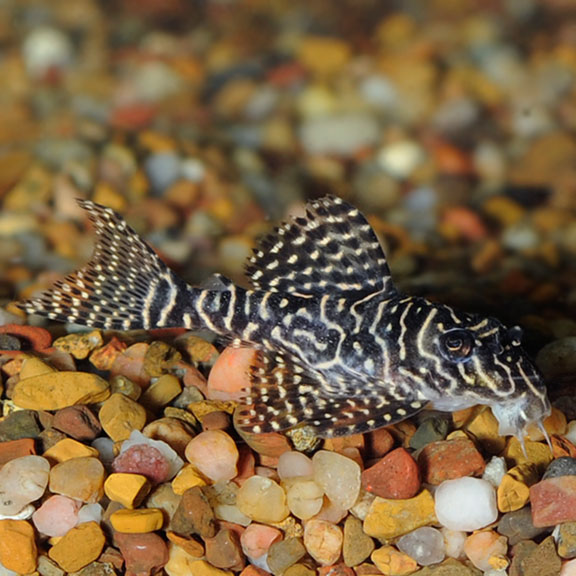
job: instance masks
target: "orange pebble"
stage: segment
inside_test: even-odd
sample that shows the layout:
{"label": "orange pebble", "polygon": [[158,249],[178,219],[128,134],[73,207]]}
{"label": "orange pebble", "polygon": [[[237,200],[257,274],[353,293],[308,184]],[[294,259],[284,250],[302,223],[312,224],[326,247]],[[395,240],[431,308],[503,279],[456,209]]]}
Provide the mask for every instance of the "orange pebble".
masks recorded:
{"label": "orange pebble", "polygon": [[221,354],[210,371],[207,388],[207,398],[214,400],[238,400],[243,394],[243,390],[250,387],[250,369],[255,360],[256,351],[249,348],[236,348],[228,347]]}

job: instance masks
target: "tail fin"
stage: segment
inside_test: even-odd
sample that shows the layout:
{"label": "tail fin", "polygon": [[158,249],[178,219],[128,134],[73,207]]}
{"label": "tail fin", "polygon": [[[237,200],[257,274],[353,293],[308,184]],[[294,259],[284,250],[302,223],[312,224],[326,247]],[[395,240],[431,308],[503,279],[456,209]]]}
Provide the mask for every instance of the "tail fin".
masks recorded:
{"label": "tail fin", "polygon": [[35,298],[19,303],[19,307],[29,314],[37,314],[55,320],[99,328],[125,330],[182,325],[182,314],[178,313],[186,299],[190,297],[190,288],[171,271],[125,221],[112,210],[89,201],[80,200],[78,204],[88,211],[90,220],[94,223],[97,241],[92,257],[87,265],[56,283],[54,287]]}

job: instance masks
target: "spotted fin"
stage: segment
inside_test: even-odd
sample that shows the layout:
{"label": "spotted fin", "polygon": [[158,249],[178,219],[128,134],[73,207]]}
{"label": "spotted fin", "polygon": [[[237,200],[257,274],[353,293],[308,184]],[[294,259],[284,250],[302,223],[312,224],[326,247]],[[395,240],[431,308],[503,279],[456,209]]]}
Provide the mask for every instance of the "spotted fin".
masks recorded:
{"label": "spotted fin", "polygon": [[371,226],[357,209],[337,197],[328,196],[310,203],[306,206],[307,218],[295,218],[283,224],[274,232],[264,237],[247,264],[246,272],[254,288],[260,290],[308,295],[320,294],[329,291],[352,293],[371,293],[384,290],[394,292],[389,270],[383,250]]}
{"label": "spotted fin", "polygon": [[[335,395],[326,387],[324,376],[307,366],[302,366],[296,357],[274,351],[260,350],[258,354],[258,362],[253,366],[250,392],[239,412],[236,424],[240,429],[256,433],[284,431],[300,425],[311,426],[319,437],[327,438],[362,433],[403,420],[424,408],[425,403],[414,400],[398,400],[385,397],[383,387],[379,386],[379,394],[374,394],[377,384],[366,383],[366,389],[371,390],[373,394]],[[352,385],[346,387],[352,389]]]}

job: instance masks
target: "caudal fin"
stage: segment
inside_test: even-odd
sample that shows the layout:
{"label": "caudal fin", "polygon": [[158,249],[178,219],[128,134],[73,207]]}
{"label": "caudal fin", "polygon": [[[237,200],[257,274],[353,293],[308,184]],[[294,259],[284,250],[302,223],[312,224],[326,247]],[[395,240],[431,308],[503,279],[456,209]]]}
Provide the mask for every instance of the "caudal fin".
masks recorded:
{"label": "caudal fin", "polygon": [[158,257],[155,253],[120,216],[110,209],[89,201],[81,200],[78,204],[88,211],[90,220],[94,223],[97,242],[92,256],[87,265],[56,283],[53,288],[32,299],[21,302],[17,305],[28,314],[37,314],[54,320],[105,329],[129,330],[181,325],[181,315],[177,311],[189,288]]}

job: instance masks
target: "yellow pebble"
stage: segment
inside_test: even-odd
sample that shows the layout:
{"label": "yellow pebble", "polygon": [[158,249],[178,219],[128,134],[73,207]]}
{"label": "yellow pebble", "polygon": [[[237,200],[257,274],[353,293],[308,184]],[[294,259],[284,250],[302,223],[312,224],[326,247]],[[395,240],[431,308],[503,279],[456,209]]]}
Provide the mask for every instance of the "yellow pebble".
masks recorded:
{"label": "yellow pebble", "polygon": [[[567,420],[565,414],[561,411],[554,407],[552,407],[551,414],[543,422],[544,427],[549,436],[556,435],[564,435],[567,430]],[[538,426],[532,424],[527,427],[527,437],[533,441],[541,441],[545,440],[544,435]]]}
{"label": "yellow pebble", "polygon": [[154,383],[150,385],[142,395],[140,401],[152,410],[156,410],[167,405],[182,392],[182,387],[177,377],[170,374],[164,374],[157,379]]}
{"label": "yellow pebble", "polygon": [[90,352],[102,346],[103,342],[102,334],[98,329],[85,334],[71,334],[61,337],[54,341],[53,346],[59,350],[70,353],[75,359],[83,359],[87,358]]}
{"label": "yellow pebble", "polygon": [[393,539],[421,527],[437,523],[434,500],[429,490],[424,489],[416,497],[409,499],[387,499],[376,497],[370,507],[363,526],[364,532],[368,535],[380,539]]}
{"label": "yellow pebble", "polygon": [[511,437],[507,444],[503,455],[508,462],[515,466],[528,462],[535,464],[539,472],[543,473],[553,458],[549,447],[545,444],[526,440],[525,445],[527,457],[525,456],[520,443],[516,437]]}
{"label": "yellow pebble", "polygon": [[348,63],[350,56],[350,46],[340,39],[317,36],[307,36],[302,39],[298,47],[298,58],[301,64],[308,70],[314,74],[321,76],[329,76],[337,73]]}
{"label": "yellow pebble", "polygon": [[101,528],[96,522],[88,522],[79,525],[70,530],[51,547],[48,553],[49,557],[53,560],[66,572],[76,572],[98,559],[104,547],[106,540]]}
{"label": "yellow pebble", "polygon": [[19,574],[27,574],[36,570],[37,562],[37,550],[35,542],[34,529],[28,521],[20,520],[5,519],[0,521],[0,563],[8,570],[14,571]]}
{"label": "yellow pebble", "polygon": [[202,401],[194,402],[188,405],[188,408],[198,420],[202,420],[202,417],[210,413],[217,411],[222,411],[228,414],[233,414],[234,410],[238,403],[232,401],[214,400],[204,400]]}
{"label": "yellow pebble", "polygon": [[384,546],[372,552],[371,556],[371,560],[382,573],[387,576],[405,576],[414,572],[418,569],[418,565],[416,561],[407,555],[402,553],[392,546]]}
{"label": "yellow pebble", "polygon": [[125,197],[120,193],[110,184],[106,182],[97,182],[93,192],[92,200],[97,203],[102,204],[113,209],[118,212],[122,213],[127,208],[127,202]]}
{"label": "yellow pebble", "polygon": [[206,486],[206,482],[192,464],[186,464],[172,481],[172,488],[175,494],[181,495],[190,488],[198,486]]}
{"label": "yellow pebble", "polygon": [[24,379],[33,377],[57,372],[57,370],[40,359],[36,357],[30,357],[23,361],[22,367],[19,373],[20,379]]}
{"label": "yellow pebble", "polygon": [[113,513],[110,517],[110,521],[114,530],[124,533],[146,533],[155,531],[162,528],[164,519],[162,511],[156,508],[144,508],[135,510],[125,509],[119,510]]}
{"label": "yellow pebble", "polygon": [[182,548],[176,545],[171,545],[170,548],[168,562],[163,569],[169,574],[177,575],[210,576],[233,576],[234,572],[216,568],[204,560],[200,560],[189,554]]}
{"label": "yellow pebble", "polygon": [[121,503],[124,507],[132,509],[139,506],[150,491],[150,484],[145,476],[139,474],[123,473],[111,473],[105,481],[104,488],[105,493],[111,501]]}
{"label": "yellow pebble", "polygon": [[529,487],[538,481],[539,477],[537,468],[533,463],[527,462],[515,467],[508,471],[504,476],[497,490],[497,495],[498,509],[504,513],[518,510],[527,504],[530,496],[529,491]]}
{"label": "yellow pebble", "polygon": [[95,374],[69,371],[62,371],[42,374],[22,379],[15,385],[12,399],[15,405],[21,408],[36,410],[56,410],[78,404],[89,404],[103,401],[110,396],[109,386],[107,382]]}
{"label": "yellow pebble", "polygon": [[120,393],[114,393],[102,405],[99,414],[99,418],[103,428],[110,438],[116,442],[126,440],[130,435],[133,430],[142,430],[146,422],[146,412],[145,408],[130,398]]}
{"label": "yellow pebble", "polygon": [[99,453],[97,449],[93,448],[71,438],[66,438],[58,442],[43,453],[43,457],[44,457],[53,462],[63,462],[74,458],[89,457],[99,457]]}
{"label": "yellow pebble", "polygon": [[484,212],[508,227],[512,226],[524,217],[525,211],[521,205],[511,199],[504,196],[492,196],[483,205]]}
{"label": "yellow pebble", "polygon": [[506,445],[506,438],[500,436],[498,431],[499,427],[498,421],[489,408],[484,408],[473,417],[473,418],[462,428],[474,437],[486,452],[490,454],[500,454]]}

